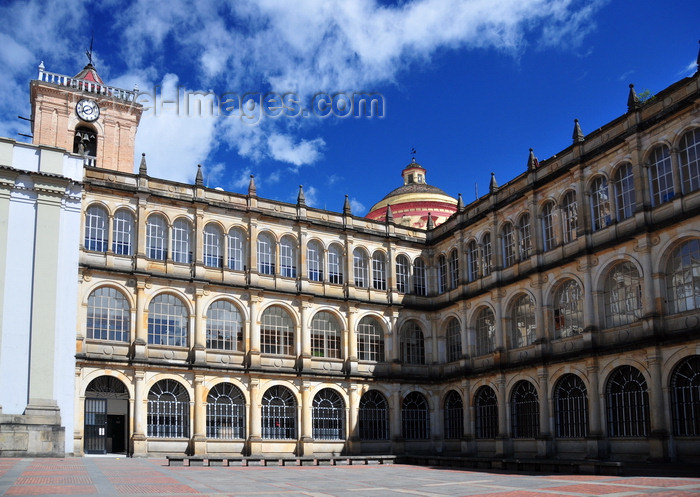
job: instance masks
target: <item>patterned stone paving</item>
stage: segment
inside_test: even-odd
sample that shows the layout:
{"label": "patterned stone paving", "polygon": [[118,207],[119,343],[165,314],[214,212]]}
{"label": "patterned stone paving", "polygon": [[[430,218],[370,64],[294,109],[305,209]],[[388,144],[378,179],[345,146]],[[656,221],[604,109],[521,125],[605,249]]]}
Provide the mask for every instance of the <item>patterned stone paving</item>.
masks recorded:
{"label": "patterned stone paving", "polygon": [[594,496],[617,497],[700,497],[700,466],[697,478],[683,478],[644,476],[621,477],[611,476],[485,472],[397,465],[301,467],[168,467],[164,459],[136,459],[97,457],[64,459],[0,459],[0,496],[126,496],[145,497],[158,496],[191,497],[370,497],[400,496],[445,497],[459,496],[480,497],[590,497]]}

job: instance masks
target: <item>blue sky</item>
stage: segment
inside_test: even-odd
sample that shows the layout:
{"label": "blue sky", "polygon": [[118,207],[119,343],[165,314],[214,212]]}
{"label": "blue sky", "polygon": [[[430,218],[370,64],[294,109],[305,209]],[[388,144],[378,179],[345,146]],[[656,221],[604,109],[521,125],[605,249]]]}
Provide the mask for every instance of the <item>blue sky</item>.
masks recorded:
{"label": "blue sky", "polygon": [[250,122],[234,114],[194,116],[163,107],[161,112],[146,112],[136,139],[136,155],[146,152],[150,175],[193,183],[197,164],[202,163],[207,186],[245,193],[250,175],[255,173],[259,196],[293,202],[302,183],[308,205],[341,211],[345,193],[351,196],[354,214],[364,215],[372,205],[401,183],[400,171],[414,156],[428,171],[428,182],[468,202],[487,191],[491,171],[501,185],[524,171],[530,146],[541,161],[569,146],[575,117],[586,134],[625,113],[629,82],[654,94],[681,78],[694,74],[700,34],[700,2],[688,0],[662,1],[488,0],[339,1],[329,0],[294,2],[287,0],[169,2],[167,8],[149,0],[88,2],[27,0],[0,4],[0,63],[5,76],[0,81],[0,135],[23,140],[17,133],[29,133],[28,125],[15,116],[29,116],[28,85],[43,60],[47,71],[75,75],[84,65],[92,31],[95,67],[109,85],[130,89],[137,83],[146,103],[155,92],[170,100],[187,92],[212,92],[220,97],[229,94],[293,94],[303,108],[318,94],[378,93],[383,101],[383,117],[296,116],[294,112]]}

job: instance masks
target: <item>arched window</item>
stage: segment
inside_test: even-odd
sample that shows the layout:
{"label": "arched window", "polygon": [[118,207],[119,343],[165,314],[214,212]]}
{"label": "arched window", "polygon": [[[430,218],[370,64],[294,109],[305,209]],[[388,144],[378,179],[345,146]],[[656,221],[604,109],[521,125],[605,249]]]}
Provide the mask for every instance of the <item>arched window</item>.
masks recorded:
{"label": "arched window", "polygon": [[515,236],[513,226],[510,222],[504,224],[502,231],[503,259],[503,263],[504,267],[509,267],[516,263]]}
{"label": "arched window", "polygon": [[414,260],[414,272],[413,285],[415,294],[421,296],[427,296],[425,265],[424,261],[419,257]]}
{"label": "arched window", "polygon": [[246,253],[245,249],[246,245],[246,236],[244,230],[237,228],[231,228],[228,233],[228,268],[232,270],[241,271],[246,270]]}
{"label": "arched window", "polygon": [[592,227],[593,231],[597,231],[610,225],[612,221],[609,198],[608,185],[607,180],[604,176],[599,176],[591,183],[591,195],[590,199],[591,205],[591,209]]}
{"label": "arched window", "polygon": [[372,257],[372,276],[373,288],[379,290],[386,290],[386,268],[385,257],[383,253],[378,251],[375,251]]}
{"label": "arched window", "polygon": [[343,253],[342,248],[337,245],[330,245],[328,253],[328,262],[329,282],[335,284],[343,284],[344,280],[343,275],[344,274],[343,267]]}
{"label": "arched window", "polygon": [[147,433],[149,437],[160,438],[189,438],[189,396],[185,388],[175,380],[165,379],[159,381],[153,385],[148,394],[147,417]]}
{"label": "arched window", "polygon": [[231,302],[224,300],[217,300],[211,304],[207,310],[206,321],[207,348],[220,350],[243,351],[242,338],[243,321],[238,310]]}
{"label": "arched window", "polygon": [[635,266],[629,262],[623,262],[615,265],[606,276],[604,292],[605,319],[606,327],[614,327],[629,324],[642,318],[642,281]]}
{"label": "arched window", "polygon": [[101,287],[91,292],[88,298],[88,304],[86,328],[87,338],[94,339],[128,342],[130,331],[130,309],[129,302],[120,291],[110,287]]}
{"label": "arched window", "polygon": [[513,438],[537,438],[539,431],[539,405],[537,392],[533,384],[525,380],[521,380],[515,385],[511,394],[511,429]]}
{"label": "arched window", "polygon": [[495,349],[495,320],[494,315],[490,308],[484,306],[479,312],[476,319],[476,355],[478,356],[492,353]]}
{"label": "arched window", "polygon": [[359,414],[358,418],[359,428],[359,436],[361,440],[389,440],[389,414],[387,401],[383,395],[375,390],[370,390],[361,397],[359,404]]}
{"label": "arched window", "polygon": [[246,439],[245,429],[246,407],[245,398],[239,389],[235,386],[229,383],[219,383],[212,388],[207,396],[206,413],[206,433],[208,438],[215,439]]}
{"label": "arched window", "polygon": [[223,267],[223,234],[220,228],[212,223],[205,226],[203,235],[203,263],[205,266],[219,268]]}
{"label": "arched window", "polygon": [[424,340],[421,328],[416,322],[410,321],[403,326],[400,335],[401,361],[407,364],[425,364]]}
{"label": "arched window", "polygon": [[438,259],[438,293],[443,293],[447,291],[447,260],[444,254],[441,254]]}
{"label": "arched window", "polygon": [[534,301],[531,296],[527,294],[522,294],[514,303],[512,308],[511,325],[511,347],[515,348],[529,346],[536,340],[535,311]]}
{"label": "arched window", "polygon": [[357,348],[359,360],[368,361],[384,361],[384,344],[383,331],[379,322],[376,318],[369,316],[365,316],[359,322],[357,328]]}
{"label": "arched window", "polygon": [[260,330],[261,353],[273,354],[292,355],[295,353],[294,328],[294,324],[287,311],[280,307],[275,306],[266,308],[262,315]]}
{"label": "arched window", "polygon": [[458,361],[462,355],[462,350],[461,329],[459,321],[455,318],[451,318],[448,323],[446,329],[446,337],[447,359],[448,362]]}
{"label": "arched window", "polygon": [[649,398],[646,381],[640,371],[631,366],[620,366],[611,373],[606,386],[606,393],[608,437],[646,437],[649,433],[650,420],[649,413]]}
{"label": "arched window", "polygon": [[336,318],[330,312],[324,311],[320,311],[314,315],[311,327],[311,352],[313,357],[342,358],[341,349],[341,329]]}
{"label": "arched window", "polygon": [[297,259],[296,240],[290,236],[285,236],[281,238],[280,247],[280,267],[281,275],[285,277],[294,278],[296,277],[297,263]]}
{"label": "arched window", "polygon": [[417,392],[410,392],[404,399],[402,405],[402,434],[405,439],[410,440],[428,439],[430,435],[429,424],[429,406],[424,396]]}
{"label": "arched window", "polygon": [[553,311],[555,338],[562,338],[576,335],[581,333],[583,329],[583,301],[581,288],[577,282],[573,280],[565,280],[557,289],[554,296]]}
{"label": "arched window", "polygon": [[86,210],[85,225],[85,237],[84,246],[86,250],[101,252],[107,251],[107,232],[108,218],[107,211],[99,205],[92,205]]}
{"label": "arched window", "polygon": [[307,245],[307,276],[310,281],[323,281],[323,247],[317,240],[310,240]]}
{"label": "arched window", "polygon": [[464,417],[463,410],[463,404],[461,396],[455,391],[451,389],[445,397],[444,406],[444,435],[445,439],[460,439],[464,433],[464,425],[463,421]]}
{"label": "arched window", "polygon": [[147,257],[157,260],[166,260],[167,256],[167,235],[168,229],[166,219],[162,216],[157,214],[153,214],[148,217],[146,224],[146,251]]}
{"label": "arched window", "polygon": [[191,240],[192,236],[192,226],[190,222],[184,218],[180,218],[173,223],[172,238],[172,252],[173,262],[180,263],[190,264],[192,260]]}
{"label": "arched window", "polygon": [[368,257],[366,252],[360,248],[356,248],[353,252],[353,261],[354,281],[355,287],[364,288],[368,287]]}
{"label": "arched window", "polygon": [[700,308],[700,240],[694,239],[680,245],[672,252],[667,264],[666,275],[668,314],[675,314]]}
{"label": "arched window", "polygon": [[335,390],[328,388],[324,388],[317,393],[313,399],[312,414],[312,437],[316,440],[345,440],[345,406],[342,398]]}
{"label": "arched window", "polygon": [[543,246],[544,251],[549,251],[556,247],[556,237],[554,229],[554,217],[555,207],[553,202],[549,201],[543,206],[542,213],[542,224]]}
{"label": "arched window", "polygon": [[531,254],[532,244],[531,237],[530,216],[527,212],[518,219],[518,244],[520,260],[525,260],[529,258]]}
{"label": "arched window", "polygon": [[684,134],[679,144],[680,150],[679,154],[680,158],[680,170],[682,181],[682,191],[686,194],[694,191],[700,189],[700,129],[697,128]]}
{"label": "arched window", "polygon": [[292,440],[297,438],[296,434],[297,418],[297,403],[296,399],[290,390],[282,386],[277,385],[268,389],[265,393],[262,400],[261,411],[262,439],[279,439]]}
{"label": "arched window", "polygon": [[491,274],[492,268],[492,248],[490,234],[486,233],[482,239],[482,264],[483,276],[487,276]]}
{"label": "arched window", "polygon": [[658,206],[673,199],[675,193],[673,183],[673,173],[671,161],[670,151],[667,146],[663,145],[655,148],[651,153],[649,157],[650,166],[649,169],[649,176],[652,198],[652,206]]}
{"label": "arched window", "polygon": [[113,224],[112,251],[118,255],[133,255],[134,224],[134,216],[132,212],[127,209],[120,209],[114,214]]}
{"label": "arched window", "polygon": [[563,228],[563,242],[568,243],[577,239],[578,217],[578,208],[575,193],[576,192],[570,191],[565,194],[562,200],[561,208]]}
{"label": "arched window", "polygon": [[397,291],[401,293],[410,293],[409,278],[409,261],[407,257],[403,255],[399,255],[396,259],[396,269]]}
{"label": "arched window", "polygon": [[498,404],[497,397],[493,389],[488,386],[482,386],[477,391],[474,398],[475,418],[475,435],[477,439],[493,439],[497,437],[499,432],[498,417]]}
{"label": "arched window", "polygon": [[695,437],[700,436],[700,355],[693,355],[682,360],[674,370],[670,379],[671,397],[671,406],[673,422],[673,431],[675,436],[687,437]]}
{"label": "arched window", "polygon": [[149,304],[148,311],[148,343],[154,345],[163,345],[184,347],[188,347],[188,310],[179,298],[171,294],[159,294],[153,298]]}
{"label": "arched window", "polygon": [[617,170],[614,179],[614,183],[616,206],[616,213],[618,221],[631,217],[634,213],[636,198],[635,194],[633,173],[631,164],[625,163],[620,166]]}
{"label": "arched window", "polygon": [[468,276],[470,282],[474,281],[479,278],[479,263],[478,246],[476,241],[471,241],[467,247],[467,254]]}
{"label": "arched window", "polygon": [[557,383],[553,393],[556,424],[556,436],[560,438],[585,438],[588,434],[588,408],[587,391],[583,382],[578,376],[569,373],[564,375]]}
{"label": "arched window", "polygon": [[455,289],[459,284],[459,257],[456,248],[450,253],[449,262],[450,288]]}
{"label": "arched window", "polygon": [[272,237],[267,233],[259,233],[257,241],[257,257],[258,273],[266,275],[271,275],[275,274],[275,243]]}

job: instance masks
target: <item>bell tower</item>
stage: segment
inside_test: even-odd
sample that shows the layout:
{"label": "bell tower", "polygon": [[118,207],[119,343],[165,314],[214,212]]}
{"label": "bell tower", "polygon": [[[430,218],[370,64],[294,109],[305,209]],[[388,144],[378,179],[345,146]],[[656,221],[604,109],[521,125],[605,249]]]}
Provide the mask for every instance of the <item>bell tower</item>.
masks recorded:
{"label": "bell tower", "polygon": [[39,66],[38,78],[30,82],[30,98],[32,113],[32,124],[33,144],[57,147],[82,156],[86,166],[109,169],[130,173],[134,173],[134,145],[136,132],[143,110],[142,105],[136,102],[138,90],[126,90],[106,85],[90,61],[78,74],[72,77],[46,71],[42,62]]}

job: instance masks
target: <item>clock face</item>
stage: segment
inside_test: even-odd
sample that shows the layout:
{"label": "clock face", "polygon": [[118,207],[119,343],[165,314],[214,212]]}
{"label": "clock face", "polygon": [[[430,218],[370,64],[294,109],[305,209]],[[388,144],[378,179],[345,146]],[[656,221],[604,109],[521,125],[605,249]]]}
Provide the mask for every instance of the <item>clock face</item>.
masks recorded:
{"label": "clock face", "polygon": [[98,119],[100,114],[100,110],[98,105],[95,101],[91,100],[83,99],[78,102],[76,106],[76,113],[81,119],[85,121],[90,122],[94,121]]}

